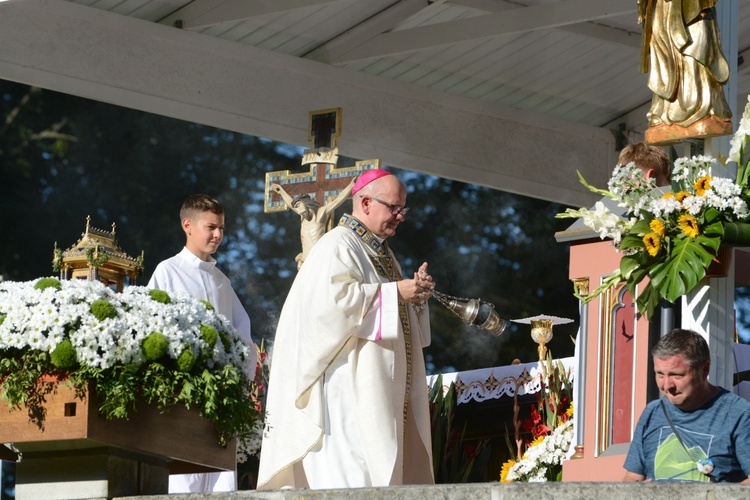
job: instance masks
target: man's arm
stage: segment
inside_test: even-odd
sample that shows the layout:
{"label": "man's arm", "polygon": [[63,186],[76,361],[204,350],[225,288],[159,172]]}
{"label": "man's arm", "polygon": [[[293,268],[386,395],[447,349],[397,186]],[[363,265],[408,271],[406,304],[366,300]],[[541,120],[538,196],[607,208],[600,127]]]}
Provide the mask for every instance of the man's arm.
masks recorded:
{"label": "man's arm", "polygon": [[628,471],[627,470],[625,476],[622,481],[625,482],[641,482],[645,480],[645,476],[640,474],[638,474]]}

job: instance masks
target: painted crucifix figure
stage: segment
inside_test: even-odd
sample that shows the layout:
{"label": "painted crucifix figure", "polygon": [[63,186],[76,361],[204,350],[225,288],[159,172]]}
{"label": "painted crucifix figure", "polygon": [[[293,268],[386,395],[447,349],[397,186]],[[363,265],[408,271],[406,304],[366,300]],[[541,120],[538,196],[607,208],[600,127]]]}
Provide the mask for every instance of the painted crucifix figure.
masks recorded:
{"label": "painted crucifix figure", "polygon": [[349,198],[356,177],[366,170],[379,167],[379,160],[357,161],[354,166],[337,168],[338,154],[336,143],[341,131],[341,108],[310,112],[310,141],[314,148],[305,152],[302,159],[302,165],[309,165],[309,172],[293,173],[287,170],[266,173],[264,212],[268,213],[291,209],[301,217],[301,235],[302,252],[295,258],[299,268],[314,244],[332,225],[332,218],[336,209]]}

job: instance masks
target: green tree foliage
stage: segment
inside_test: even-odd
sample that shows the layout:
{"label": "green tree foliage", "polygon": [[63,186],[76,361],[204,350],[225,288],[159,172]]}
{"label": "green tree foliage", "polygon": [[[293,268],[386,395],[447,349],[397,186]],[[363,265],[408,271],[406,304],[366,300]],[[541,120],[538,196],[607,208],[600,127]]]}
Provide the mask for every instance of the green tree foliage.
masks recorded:
{"label": "green tree foliage", "polygon": [[[300,171],[301,148],[8,82],[0,80],[0,235],[0,272],[5,279],[24,280],[51,275],[54,243],[66,250],[78,239],[90,214],[92,227],[108,230],[115,221],[119,245],[133,257],[145,251],[145,272],[137,283],[145,285],[158,262],[177,253],[185,243],[178,214],[182,201],[190,194],[201,192],[217,197],[226,208],[226,237],[216,257],[250,314],[255,339],[273,339],[277,318],[296,271],[295,255],[300,252],[299,216],[291,212],[264,214],[263,195],[265,172],[276,170]],[[405,171],[395,171],[408,184],[410,213],[391,243],[407,276],[426,260],[441,292],[461,297],[480,298],[495,305],[500,316],[508,320],[545,313],[577,319],[577,306],[568,277],[567,246],[555,243],[554,234],[568,225],[553,216],[563,208],[550,203],[463,183]],[[538,356],[527,325],[510,324],[503,336],[495,338],[483,330],[463,324],[461,320],[432,300],[431,311],[433,342],[426,352],[429,372],[472,369],[507,364],[515,358],[531,362]],[[555,356],[570,356],[573,351],[574,324],[556,327],[551,349]]]}

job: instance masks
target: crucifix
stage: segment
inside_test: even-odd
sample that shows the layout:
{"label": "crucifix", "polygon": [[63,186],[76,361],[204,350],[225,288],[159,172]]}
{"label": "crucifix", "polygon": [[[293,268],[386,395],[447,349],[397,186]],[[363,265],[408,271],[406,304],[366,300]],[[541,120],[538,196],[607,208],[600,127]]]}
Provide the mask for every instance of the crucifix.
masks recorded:
{"label": "crucifix", "polygon": [[267,172],[265,183],[264,212],[269,213],[291,209],[300,215],[302,251],[296,258],[299,267],[314,243],[328,230],[332,227],[334,210],[350,197],[355,178],[368,169],[380,168],[380,160],[371,160],[357,161],[354,166],[337,168],[338,152],[336,143],[341,134],[342,108],[329,109],[309,112],[309,140],[313,148],[304,152],[302,159],[302,166],[309,165],[309,172],[292,173],[288,170],[283,171]]}

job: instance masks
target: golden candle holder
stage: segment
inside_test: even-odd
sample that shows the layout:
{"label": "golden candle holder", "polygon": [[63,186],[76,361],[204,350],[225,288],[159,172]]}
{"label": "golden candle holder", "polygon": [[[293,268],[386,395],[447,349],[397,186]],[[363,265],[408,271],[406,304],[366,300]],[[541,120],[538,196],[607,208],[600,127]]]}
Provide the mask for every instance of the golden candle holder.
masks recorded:
{"label": "golden candle holder", "polygon": [[553,337],[553,326],[557,324],[565,324],[570,323],[574,320],[571,319],[545,315],[541,315],[532,317],[512,320],[517,323],[526,324],[531,324],[531,337],[538,345],[539,360],[542,361],[546,360],[548,350],[546,346]]}

